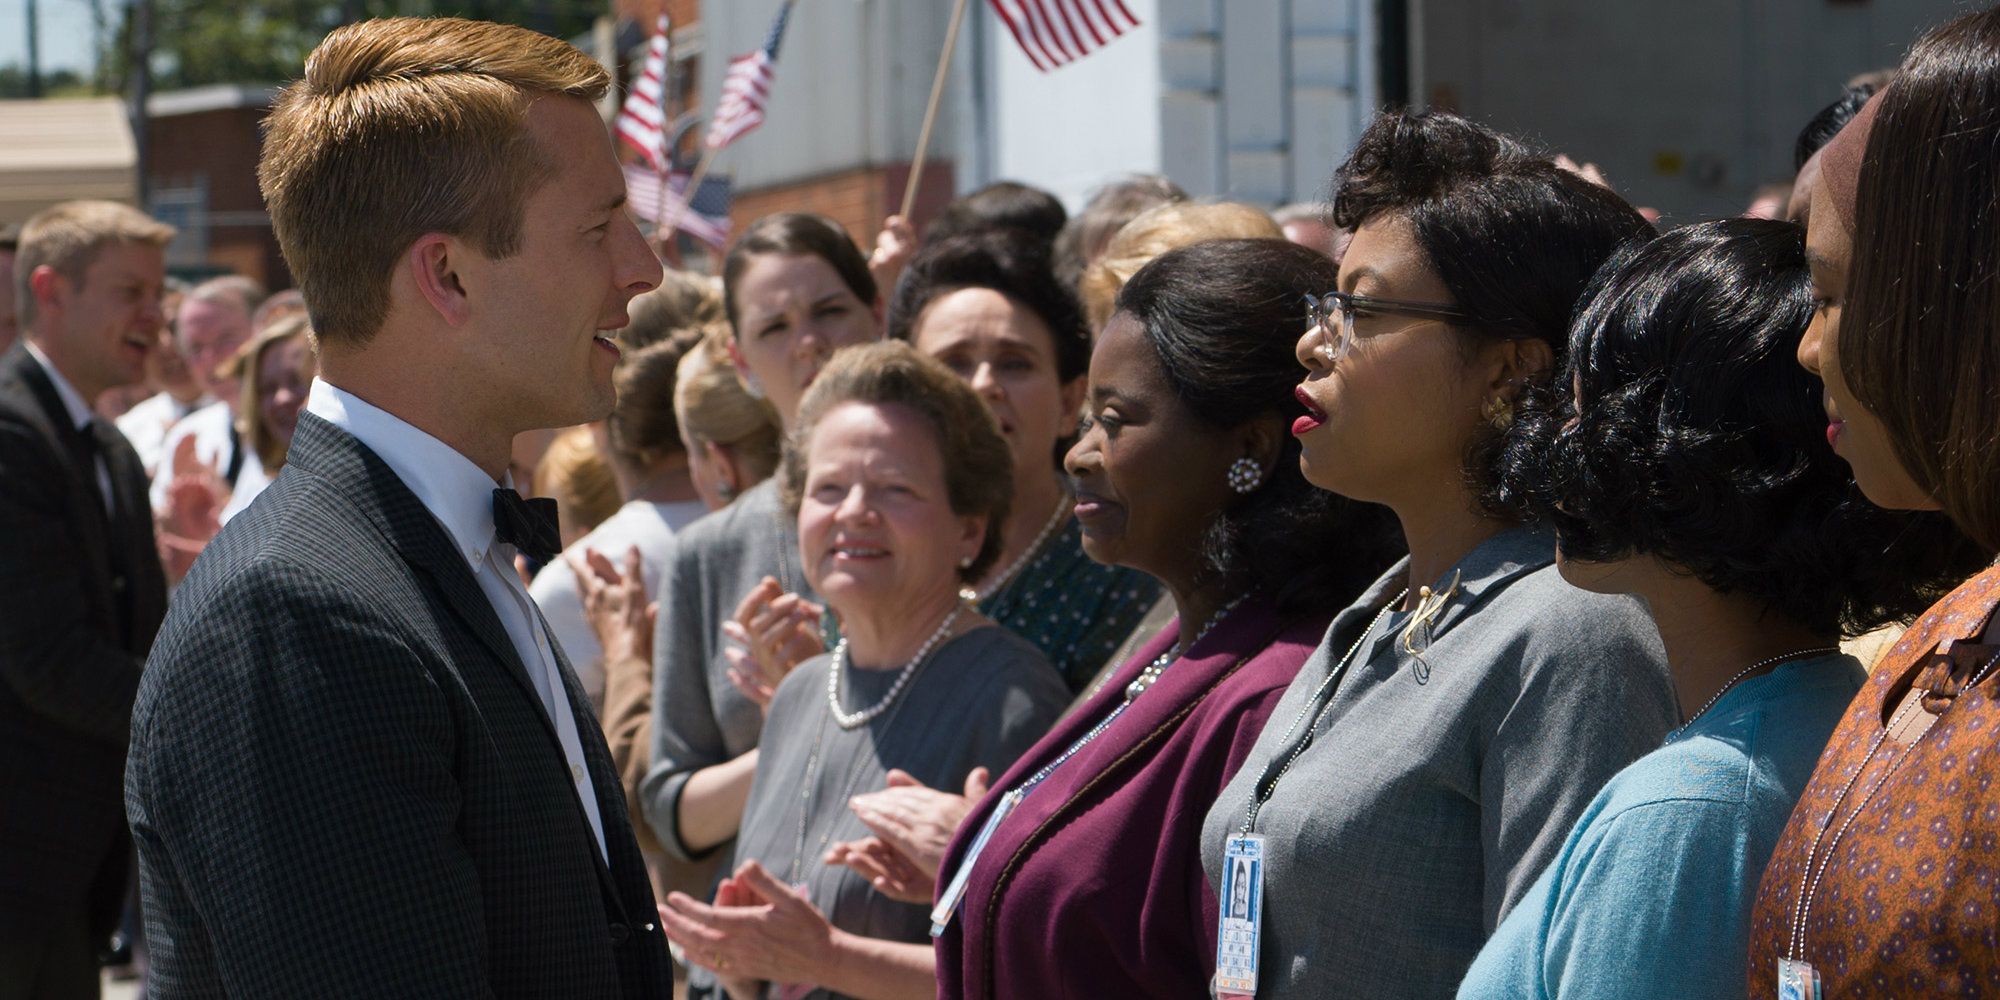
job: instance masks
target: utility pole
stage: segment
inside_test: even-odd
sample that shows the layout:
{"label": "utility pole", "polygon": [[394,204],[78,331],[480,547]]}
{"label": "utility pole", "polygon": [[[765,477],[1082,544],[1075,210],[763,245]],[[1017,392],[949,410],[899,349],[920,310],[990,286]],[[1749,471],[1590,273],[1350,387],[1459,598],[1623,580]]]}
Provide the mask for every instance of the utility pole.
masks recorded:
{"label": "utility pole", "polygon": [[154,44],[152,20],[153,0],[133,0],[130,16],[132,20],[130,61],[131,79],[130,105],[128,112],[135,145],[135,165],[138,208],[147,211],[149,199],[149,154],[147,106],[150,94],[150,58]]}
{"label": "utility pole", "polygon": [[38,0],[26,0],[27,42],[27,73],[26,77],[27,97],[38,98],[42,96],[42,86],[39,61]]}

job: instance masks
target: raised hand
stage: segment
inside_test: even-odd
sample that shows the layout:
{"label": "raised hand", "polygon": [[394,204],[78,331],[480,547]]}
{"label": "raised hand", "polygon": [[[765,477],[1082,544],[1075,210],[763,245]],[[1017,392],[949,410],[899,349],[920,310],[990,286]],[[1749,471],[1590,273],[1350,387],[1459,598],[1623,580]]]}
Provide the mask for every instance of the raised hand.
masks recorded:
{"label": "raised hand", "polygon": [[743,598],[731,620],[723,622],[722,631],[731,644],[725,647],[729,679],[746,698],[767,709],[777,685],[799,663],[826,650],[819,630],[823,607],[784,590],[775,578],[767,576]]}

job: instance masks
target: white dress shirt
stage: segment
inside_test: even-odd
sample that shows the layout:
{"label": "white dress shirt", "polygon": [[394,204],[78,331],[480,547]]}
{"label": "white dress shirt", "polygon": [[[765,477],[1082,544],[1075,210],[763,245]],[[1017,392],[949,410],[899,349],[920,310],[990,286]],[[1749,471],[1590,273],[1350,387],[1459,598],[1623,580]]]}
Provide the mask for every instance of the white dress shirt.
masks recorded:
{"label": "white dress shirt", "polygon": [[508,634],[553,725],[581,803],[602,852],[606,841],[592,778],[586,765],[576,714],[568,700],[550,635],[514,567],[515,547],[496,540],[492,492],[498,486],[511,486],[511,476],[498,483],[462,454],[422,430],[340,388],[315,377],[304,410],[349,433],[378,456],[396,474],[448,533]]}
{"label": "white dress shirt", "polygon": [[[31,341],[24,341],[25,349],[47,374],[75,429],[85,430],[97,418],[90,404]],[[116,516],[110,477],[105,459],[101,452],[97,453],[95,473],[100,492],[100,498],[109,513]]]}
{"label": "white dress shirt", "polygon": [[[229,402],[219,400],[195,410],[179,421],[169,430],[162,444],[158,464],[154,471],[149,497],[155,512],[166,510],[167,488],[174,478],[173,457],[183,439],[192,436],[195,440],[195,457],[221,474],[226,473],[230,457],[231,430],[236,416]],[[236,490],[249,490],[243,503],[228,506],[218,520],[224,523],[244,506],[269,480],[249,440],[239,435],[238,445],[243,453],[237,476],[229,483],[233,497]]]}
{"label": "white dress shirt", "polygon": [[133,446],[149,476],[154,474],[161,459],[165,441],[172,427],[190,413],[211,403],[213,399],[205,394],[191,403],[184,404],[169,393],[162,391],[140,402],[115,421],[116,426]]}

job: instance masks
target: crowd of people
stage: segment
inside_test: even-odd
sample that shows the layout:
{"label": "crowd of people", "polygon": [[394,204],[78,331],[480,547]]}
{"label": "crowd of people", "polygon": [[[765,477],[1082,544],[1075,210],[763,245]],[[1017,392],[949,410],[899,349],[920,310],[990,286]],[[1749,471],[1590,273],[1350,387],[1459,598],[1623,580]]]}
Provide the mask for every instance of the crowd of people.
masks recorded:
{"label": "crowd of people", "polygon": [[1920,37],[1898,69],[1859,80],[1801,130],[1795,180],[1738,217],[1663,228],[1588,168],[1446,111],[1383,111],[1333,171],[1329,204],[1278,209],[1194,198],[1160,176],[1116,180],[1072,216],[1046,191],[1003,181],[957,199],[921,232],[891,217],[868,252],[833,219],[787,211],[750,222],[710,277],[666,270],[623,208],[624,182],[600,118],[605,72],[567,44],[517,28],[447,18],[370,20],[330,33],[274,107],[259,175],[297,290],[166,277],[167,225],[113,202],[63,202],[7,236],[16,342],[0,361],[0,593],[0,999],[92,997],[113,939],[133,945],[150,995],[1519,998],[1988,996],[2000,981],[2000,799],[1995,799],[2000,511],[2000,7],[1967,14]]}

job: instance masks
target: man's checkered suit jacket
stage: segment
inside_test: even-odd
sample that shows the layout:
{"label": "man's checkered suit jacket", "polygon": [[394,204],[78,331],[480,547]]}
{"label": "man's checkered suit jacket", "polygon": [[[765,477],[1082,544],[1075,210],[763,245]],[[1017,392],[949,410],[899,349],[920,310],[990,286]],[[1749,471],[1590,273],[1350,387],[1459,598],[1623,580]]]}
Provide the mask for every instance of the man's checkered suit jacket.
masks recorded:
{"label": "man's checkered suit jacket", "polygon": [[139,852],[154,996],[371,996],[668,997],[672,973],[652,895],[598,724],[566,663],[563,674],[598,796],[611,864],[604,865],[548,719],[506,632],[444,529],[384,463],[354,438],[310,414],[301,415],[287,466],[273,486],[210,545],[175,599],[145,672],[134,713],[125,802]]}

